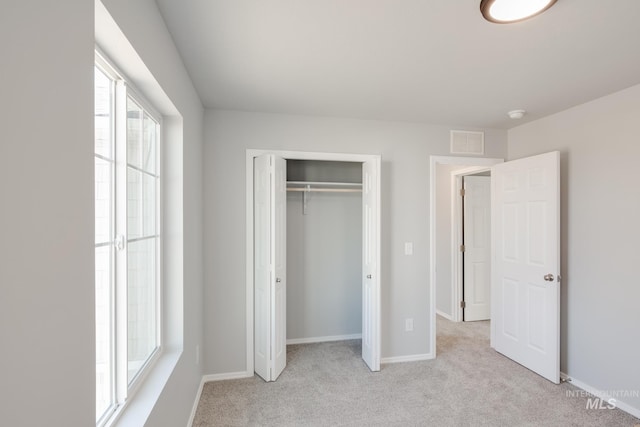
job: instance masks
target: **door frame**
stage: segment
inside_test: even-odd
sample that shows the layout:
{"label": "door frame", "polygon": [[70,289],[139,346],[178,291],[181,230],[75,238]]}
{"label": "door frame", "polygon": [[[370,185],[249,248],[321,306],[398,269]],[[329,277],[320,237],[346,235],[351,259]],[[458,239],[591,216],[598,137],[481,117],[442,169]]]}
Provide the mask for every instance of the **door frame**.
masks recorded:
{"label": "door frame", "polygon": [[[253,375],[254,371],[254,237],[254,157],[265,154],[272,154],[288,160],[309,160],[355,162],[363,162],[377,160],[377,173],[380,178],[381,169],[381,156],[370,154],[328,153],[281,150],[247,149],[246,154],[246,308],[246,375]],[[378,185],[377,210],[378,225],[377,254],[378,284],[377,288],[379,305],[377,310],[378,324],[380,324],[381,314],[381,277],[380,273],[381,265],[380,235],[381,193],[380,185]],[[377,327],[377,342],[378,360],[380,359],[381,339],[380,341],[381,328]]]}
{"label": "door frame", "polygon": [[[436,252],[436,236],[437,230],[436,223],[437,201],[436,192],[437,188],[436,184],[437,174],[436,168],[438,164],[443,165],[455,165],[473,167],[480,167],[489,168],[493,165],[505,162],[502,158],[457,157],[453,156],[430,156],[430,208],[429,219],[430,241],[430,259],[429,264],[430,268],[429,277],[430,311],[430,324],[429,333],[430,351],[434,359],[437,355],[436,346]],[[456,304],[453,300],[451,304]]]}
{"label": "door frame", "polygon": [[463,257],[463,253],[457,248],[462,244],[463,238],[463,230],[462,223],[463,219],[462,210],[462,198],[456,195],[458,191],[462,186],[462,177],[492,170],[490,166],[474,166],[458,170],[452,172],[452,194],[456,197],[452,197],[452,230],[451,234],[452,238],[451,252],[452,268],[451,272],[452,282],[452,320],[456,322],[463,321],[463,309],[456,302],[462,300],[463,290],[463,279],[464,275],[463,270],[464,266]]}

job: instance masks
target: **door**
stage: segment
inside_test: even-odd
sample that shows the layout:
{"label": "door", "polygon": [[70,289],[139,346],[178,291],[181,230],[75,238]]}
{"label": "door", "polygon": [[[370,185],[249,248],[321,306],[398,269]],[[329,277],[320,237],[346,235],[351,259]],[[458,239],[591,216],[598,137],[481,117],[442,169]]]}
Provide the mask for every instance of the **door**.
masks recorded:
{"label": "door", "polygon": [[275,381],[286,366],[286,161],[282,158],[272,155],[262,155],[254,158],[254,371],[266,381]]}
{"label": "door", "polygon": [[379,257],[380,226],[379,217],[380,208],[379,191],[380,182],[379,169],[379,159],[363,162],[363,231],[362,235],[363,241],[363,275],[362,298],[362,358],[372,371],[380,371],[380,278]]}
{"label": "door", "polygon": [[555,383],[559,383],[560,252],[559,251],[560,231],[559,152],[553,152],[500,164],[492,167],[492,245],[494,249],[492,283],[492,321],[495,349],[499,352]]}
{"label": "door", "polygon": [[486,320],[490,318],[490,298],[491,276],[490,250],[491,202],[490,196],[491,180],[490,176],[464,176],[463,181],[464,194],[463,205],[463,234],[464,238],[463,269],[463,294],[464,306],[463,321],[469,321]]}

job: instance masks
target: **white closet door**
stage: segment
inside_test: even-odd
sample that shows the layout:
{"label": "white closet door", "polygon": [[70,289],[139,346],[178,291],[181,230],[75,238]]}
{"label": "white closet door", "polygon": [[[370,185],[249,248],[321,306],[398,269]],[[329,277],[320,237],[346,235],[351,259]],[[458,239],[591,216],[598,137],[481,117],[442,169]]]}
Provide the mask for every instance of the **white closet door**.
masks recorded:
{"label": "white closet door", "polygon": [[275,381],[286,365],[286,160],[272,155],[262,155],[254,158],[254,323],[254,371],[266,381]]}
{"label": "white closet door", "polygon": [[272,333],[273,367],[271,381],[275,381],[285,368],[286,363],[286,246],[286,162],[282,157],[273,156],[273,199],[272,244],[274,280],[272,290],[272,302],[271,311]]}
{"label": "white closet door", "polygon": [[362,309],[362,358],[372,371],[380,371],[380,270],[379,262],[380,228],[379,208],[380,204],[379,196],[380,180],[380,163],[377,159],[363,163],[363,246],[363,272]]}
{"label": "white closet door", "polygon": [[266,381],[270,381],[270,363],[271,330],[270,325],[271,264],[270,260],[271,256],[271,220],[270,216],[271,196],[271,173],[270,156],[262,156],[254,158],[254,289],[254,371]]}
{"label": "white closet door", "polygon": [[492,284],[492,326],[494,330],[494,347],[499,352],[555,383],[559,383],[560,267],[560,202],[559,179],[559,151],[512,161],[497,165],[492,168],[492,245],[494,249]]}
{"label": "white closet door", "polygon": [[491,202],[490,194],[491,180],[490,176],[464,176],[464,244],[465,248],[464,255],[464,321],[471,321],[486,320],[490,318],[490,290],[491,286],[490,243],[490,230],[491,222],[490,218]]}

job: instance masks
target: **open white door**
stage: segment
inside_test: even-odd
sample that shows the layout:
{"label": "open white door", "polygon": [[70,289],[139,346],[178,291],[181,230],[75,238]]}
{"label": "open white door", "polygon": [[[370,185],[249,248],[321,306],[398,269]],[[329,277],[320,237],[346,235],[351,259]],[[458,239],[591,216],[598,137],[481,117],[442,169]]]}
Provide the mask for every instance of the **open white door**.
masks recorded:
{"label": "open white door", "polygon": [[492,326],[494,330],[494,347],[499,352],[555,383],[559,383],[560,259],[560,202],[559,179],[559,151],[503,163],[492,167],[492,244],[493,248],[492,301]]}
{"label": "open white door", "polygon": [[464,261],[463,265],[464,285],[464,321],[471,321],[486,320],[490,318],[491,258],[490,242],[491,210],[491,199],[490,195],[491,181],[490,176],[465,176],[463,180],[464,186]]}
{"label": "open white door", "polygon": [[362,358],[372,371],[380,371],[380,276],[379,257],[380,235],[380,219],[378,214],[380,210],[379,190],[380,182],[380,163],[379,159],[363,162],[363,231],[362,235],[363,241],[363,269],[362,312]]}
{"label": "open white door", "polygon": [[286,365],[286,160],[273,155],[262,155],[254,158],[254,338],[254,371],[266,381],[275,381]]}

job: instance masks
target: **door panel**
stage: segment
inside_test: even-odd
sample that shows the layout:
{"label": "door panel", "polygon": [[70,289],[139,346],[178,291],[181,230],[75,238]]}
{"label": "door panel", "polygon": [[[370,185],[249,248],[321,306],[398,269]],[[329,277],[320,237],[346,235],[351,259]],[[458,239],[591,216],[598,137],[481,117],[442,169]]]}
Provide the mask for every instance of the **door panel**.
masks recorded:
{"label": "door panel", "polygon": [[267,155],[254,158],[254,305],[254,371],[266,381],[270,381],[270,370],[271,330],[270,326],[271,306],[271,210],[271,170],[270,159]]}
{"label": "door panel", "polygon": [[[286,365],[286,160],[272,155],[263,155],[254,158],[254,346],[254,360],[255,372],[267,381],[275,381]],[[380,159],[363,162],[363,282],[362,357],[372,371],[380,371],[380,267],[379,263],[380,231],[380,201],[379,197],[380,179]]]}
{"label": "door panel", "polygon": [[[494,246],[492,284],[493,305],[492,320],[495,332],[495,349],[503,354],[555,383],[559,383],[559,350],[560,284],[558,280],[560,271],[559,174],[559,152],[554,152],[504,163],[493,167],[492,210],[493,219],[492,240]],[[544,279],[547,274],[554,275],[552,280]]]}
{"label": "door panel", "polygon": [[380,344],[379,340],[380,330],[380,285],[379,250],[380,228],[377,212],[379,212],[379,160],[372,160],[363,163],[363,253],[362,330],[362,358],[372,371],[380,371]]}
{"label": "door panel", "polygon": [[464,280],[464,321],[471,321],[486,320],[490,318],[490,260],[490,235],[491,201],[490,196],[491,178],[487,176],[465,176],[462,182],[465,190],[464,201],[464,243],[465,247],[463,268]]}
{"label": "door panel", "polygon": [[272,155],[264,155],[254,158],[254,371],[266,381],[275,381],[286,365],[286,160]]}
{"label": "door panel", "polygon": [[273,369],[270,381],[275,381],[286,366],[286,161],[282,158],[273,155],[273,162],[273,213],[275,220],[273,224],[272,236],[274,236],[273,245],[273,254],[274,276],[272,302],[273,300],[272,314],[273,318],[272,323],[273,327],[272,331],[273,361]]}

